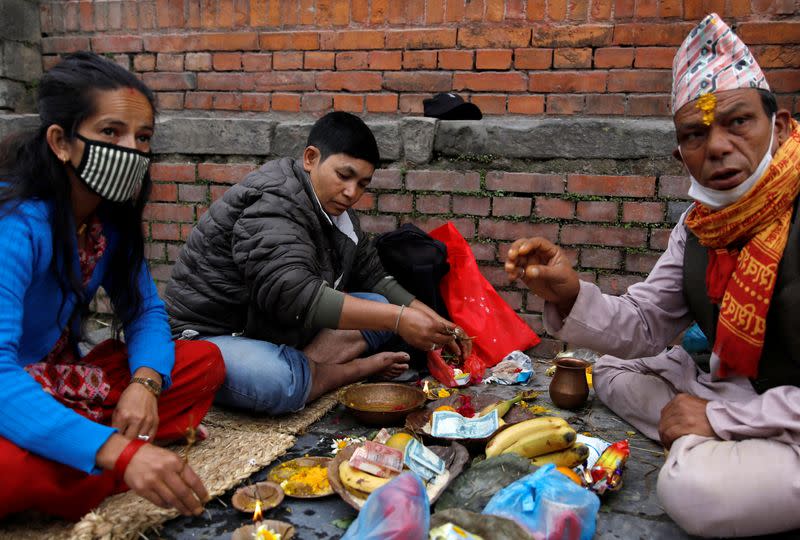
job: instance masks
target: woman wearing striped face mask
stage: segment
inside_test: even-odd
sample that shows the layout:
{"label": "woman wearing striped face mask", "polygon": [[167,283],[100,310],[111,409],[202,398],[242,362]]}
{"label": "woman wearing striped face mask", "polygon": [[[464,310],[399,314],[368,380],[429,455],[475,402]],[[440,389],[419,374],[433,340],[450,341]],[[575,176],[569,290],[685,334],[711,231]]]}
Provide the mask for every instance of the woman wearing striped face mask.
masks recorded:
{"label": "woman wearing striped face mask", "polygon": [[[107,496],[129,488],[158,505],[176,508],[185,514],[199,514],[208,495],[199,477],[174,453],[152,444],[157,439],[178,439],[197,428],[225,374],[217,347],[207,342],[172,342],[165,311],[144,259],[144,243],[141,220],[150,187],[148,171],[155,112],[153,94],[141,81],[117,64],[88,52],[70,55],[44,75],[38,87],[39,128],[32,134],[14,136],[0,144],[0,478],[0,517],[30,508],[72,519],[78,519]],[[101,285],[114,305],[116,328],[124,328],[125,344],[114,339],[103,342],[81,358],[77,345],[90,300]]]}

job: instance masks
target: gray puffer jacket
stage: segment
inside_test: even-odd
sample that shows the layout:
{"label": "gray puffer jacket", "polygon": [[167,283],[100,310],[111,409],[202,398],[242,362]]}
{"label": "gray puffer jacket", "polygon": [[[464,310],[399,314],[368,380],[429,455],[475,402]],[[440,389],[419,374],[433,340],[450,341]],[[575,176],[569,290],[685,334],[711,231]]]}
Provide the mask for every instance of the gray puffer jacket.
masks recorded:
{"label": "gray puffer jacket", "polygon": [[219,335],[241,332],[247,337],[298,347],[306,346],[321,328],[337,326],[344,298],[343,292],[374,291],[393,296],[396,302],[407,303],[413,299],[384,270],[373,246],[361,230],[355,212],[348,211],[359,241],[357,245],[334,226],[323,212],[301,163],[288,157],[267,163],[228,190],[221,199],[214,202],[198,222],[181,252],[166,290],[165,298],[174,335],[190,328],[205,335]]}

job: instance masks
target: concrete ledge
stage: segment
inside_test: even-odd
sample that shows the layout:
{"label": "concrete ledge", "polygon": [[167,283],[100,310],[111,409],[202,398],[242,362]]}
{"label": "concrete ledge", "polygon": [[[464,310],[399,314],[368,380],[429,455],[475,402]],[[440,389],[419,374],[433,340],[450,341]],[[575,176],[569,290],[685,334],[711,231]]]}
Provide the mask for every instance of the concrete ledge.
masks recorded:
{"label": "concrete ledge", "polygon": [[[671,120],[665,119],[584,118],[489,118],[479,121],[439,121],[418,117],[367,117],[366,121],[375,134],[384,161],[406,161],[416,164],[429,163],[436,153],[442,157],[485,156],[539,160],[560,158],[575,159],[632,159],[668,157],[675,143]],[[300,155],[315,118],[309,116],[233,114],[175,113],[160,115],[153,145],[155,154],[273,156]],[[0,114],[0,138],[17,129],[36,126],[36,115]]]}

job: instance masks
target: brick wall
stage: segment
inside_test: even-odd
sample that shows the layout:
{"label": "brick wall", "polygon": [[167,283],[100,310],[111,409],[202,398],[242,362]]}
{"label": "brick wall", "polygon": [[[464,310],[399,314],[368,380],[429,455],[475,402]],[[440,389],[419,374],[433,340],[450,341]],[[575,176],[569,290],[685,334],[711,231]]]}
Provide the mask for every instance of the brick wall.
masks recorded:
{"label": "brick wall", "polygon": [[753,49],[782,105],[800,112],[800,2],[796,0],[262,0],[42,0],[40,13],[45,67],[52,65],[61,53],[87,48],[110,55],[136,72],[158,93],[161,109],[201,109],[322,113],[334,109],[356,112],[420,114],[424,97],[439,91],[456,91],[480,106],[486,114],[668,116],[671,58],[692,24],[711,10],[721,14]]}

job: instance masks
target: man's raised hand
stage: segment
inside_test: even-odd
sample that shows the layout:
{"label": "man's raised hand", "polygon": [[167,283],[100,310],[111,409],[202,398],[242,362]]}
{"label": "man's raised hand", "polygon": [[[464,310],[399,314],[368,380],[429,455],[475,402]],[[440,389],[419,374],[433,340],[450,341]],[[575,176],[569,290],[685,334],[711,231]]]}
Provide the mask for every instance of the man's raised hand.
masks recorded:
{"label": "man's raised hand", "polygon": [[569,314],[580,290],[579,278],[563,251],[551,242],[541,237],[535,237],[526,239],[520,239],[514,242],[508,252],[505,269],[511,280],[521,279],[530,290],[538,296],[551,303],[555,304],[562,317]]}

